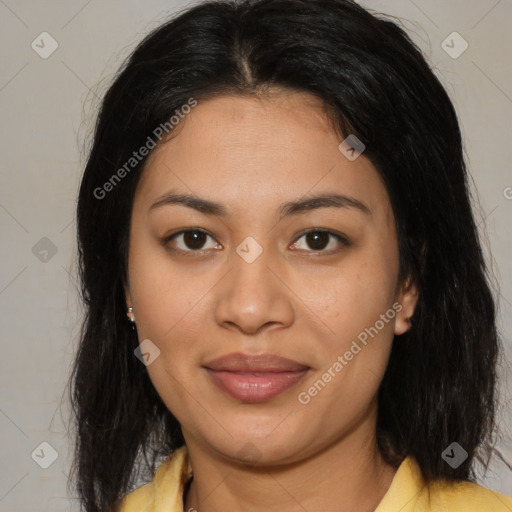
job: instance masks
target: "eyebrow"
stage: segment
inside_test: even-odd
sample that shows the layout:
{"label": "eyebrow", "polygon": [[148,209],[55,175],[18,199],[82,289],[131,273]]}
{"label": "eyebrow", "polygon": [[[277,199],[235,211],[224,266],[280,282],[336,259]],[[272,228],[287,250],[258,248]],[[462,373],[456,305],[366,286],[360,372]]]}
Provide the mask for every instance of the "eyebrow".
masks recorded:
{"label": "eyebrow", "polygon": [[[281,218],[288,216],[300,214],[322,208],[345,208],[354,209],[367,215],[371,215],[371,210],[362,202],[352,197],[335,193],[324,193],[294,201],[284,202],[279,209],[279,213]],[[220,203],[187,194],[178,194],[171,191],[159,197],[150,207],[149,212],[165,205],[182,205],[196,210],[206,215],[224,217],[230,217],[229,213],[225,207]]]}

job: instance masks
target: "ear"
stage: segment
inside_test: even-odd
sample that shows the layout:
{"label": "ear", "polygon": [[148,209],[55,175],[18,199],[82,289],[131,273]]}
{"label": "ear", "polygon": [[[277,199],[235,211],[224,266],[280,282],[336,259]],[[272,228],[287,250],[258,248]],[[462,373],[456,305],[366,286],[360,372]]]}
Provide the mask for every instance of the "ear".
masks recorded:
{"label": "ear", "polygon": [[402,306],[401,310],[397,312],[395,322],[395,334],[398,335],[402,334],[410,330],[411,326],[409,320],[409,318],[413,316],[416,306],[418,298],[418,289],[416,284],[410,276],[409,276],[402,285],[397,296],[397,301]]}

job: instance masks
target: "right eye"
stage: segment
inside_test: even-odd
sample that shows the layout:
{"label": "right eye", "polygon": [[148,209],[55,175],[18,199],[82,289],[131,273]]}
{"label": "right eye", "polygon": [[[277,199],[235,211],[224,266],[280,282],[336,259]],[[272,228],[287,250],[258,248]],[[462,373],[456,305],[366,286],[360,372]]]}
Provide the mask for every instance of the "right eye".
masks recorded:
{"label": "right eye", "polygon": [[[169,251],[176,252],[193,253],[203,251],[206,237],[214,238],[206,231],[199,228],[189,228],[177,232],[164,238],[162,242]],[[168,243],[172,241],[172,245]],[[177,248],[171,245],[178,246]],[[181,248],[179,245],[181,242]]]}

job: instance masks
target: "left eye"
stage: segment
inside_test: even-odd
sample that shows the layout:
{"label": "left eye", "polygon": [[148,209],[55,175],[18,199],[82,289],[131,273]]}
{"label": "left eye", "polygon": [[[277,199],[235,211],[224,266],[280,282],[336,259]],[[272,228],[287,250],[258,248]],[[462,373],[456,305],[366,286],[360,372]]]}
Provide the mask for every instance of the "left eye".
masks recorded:
{"label": "left eye", "polygon": [[[304,238],[308,245],[311,247],[313,251],[317,251],[324,252],[324,251],[329,243],[329,238],[332,237],[336,239],[338,243],[345,247],[350,245],[347,239],[341,235],[330,231],[325,230],[315,229],[316,230],[311,230],[305,233],[299,238],[297,240]],[[295,247],[299,244],[296,240],[293,245]],[[330,249],[335,248],[336,244],[335,242],[333,247],[327,248]]]}

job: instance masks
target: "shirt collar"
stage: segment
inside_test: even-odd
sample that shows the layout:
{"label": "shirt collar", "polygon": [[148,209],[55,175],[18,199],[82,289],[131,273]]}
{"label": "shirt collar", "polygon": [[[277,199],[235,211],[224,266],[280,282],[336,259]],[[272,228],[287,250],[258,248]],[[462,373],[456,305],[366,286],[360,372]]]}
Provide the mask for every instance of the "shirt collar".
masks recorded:
{"label": "shirt collar", "polygon": [[420,468],[414,458],[408,456],[402,462],[398,468],[392,480],[391,485],[376,509],[375,512],[411,512],[415,509],[415,505],[422,494],[426,486],[422,476]]}
{"label": "shirt collar", "polygon": [[154,500],[154,512],[183,512],[183,495],[186,484],[193,475],[186,446],[184,445],[174,451],[171,455],[157,470],[154,479]]}

